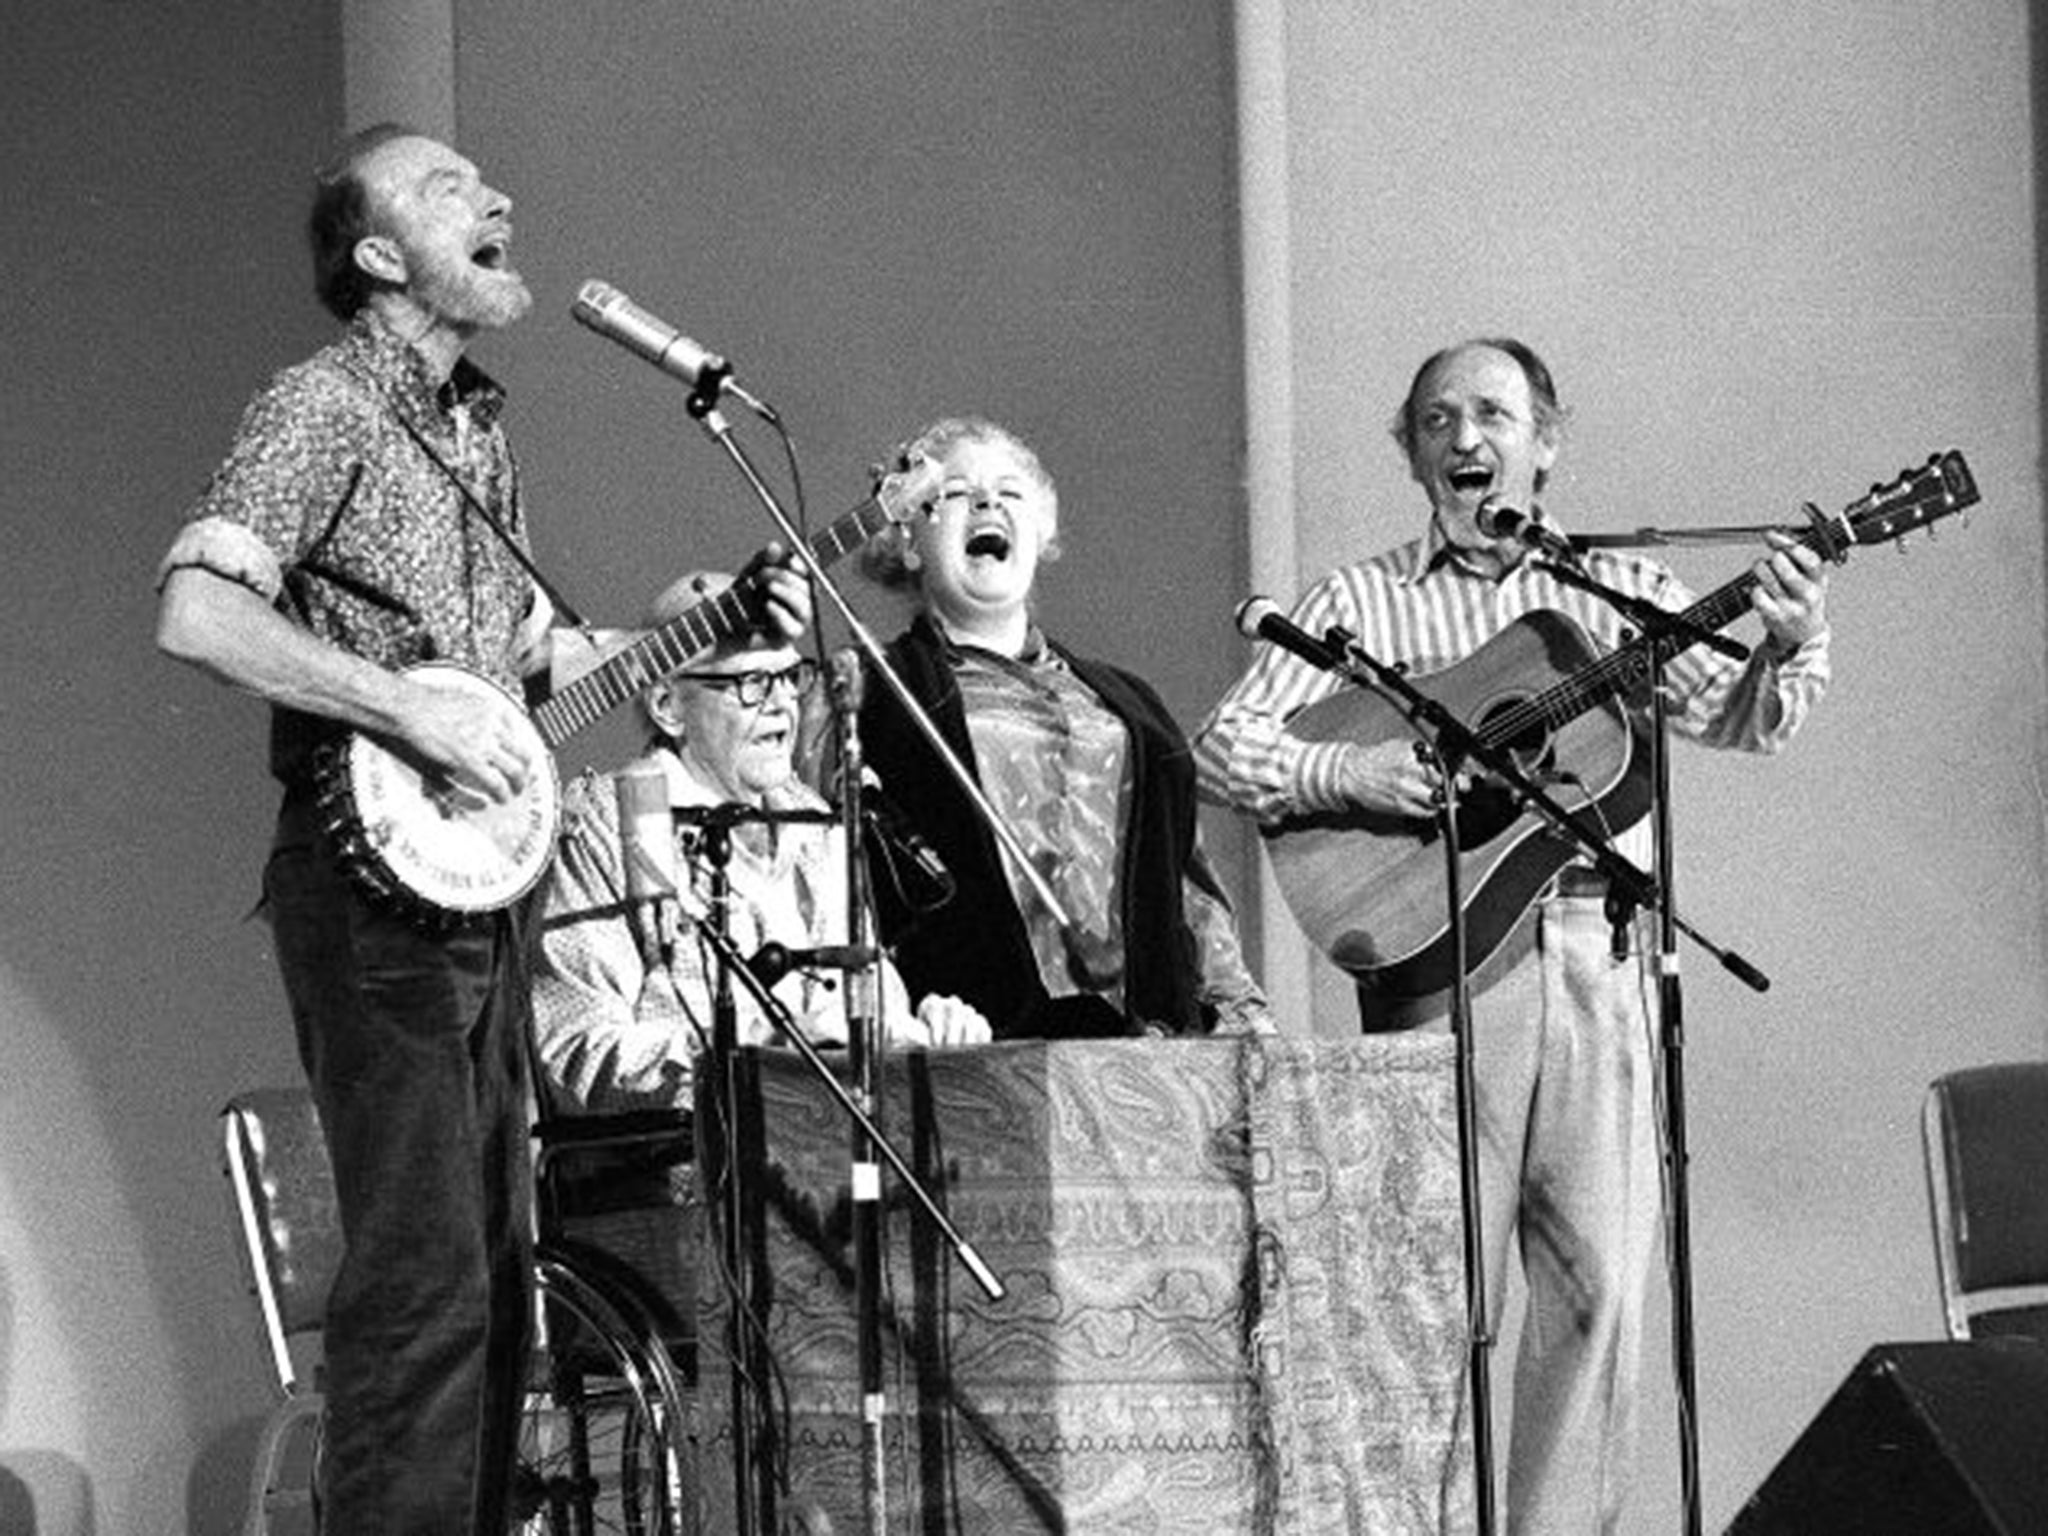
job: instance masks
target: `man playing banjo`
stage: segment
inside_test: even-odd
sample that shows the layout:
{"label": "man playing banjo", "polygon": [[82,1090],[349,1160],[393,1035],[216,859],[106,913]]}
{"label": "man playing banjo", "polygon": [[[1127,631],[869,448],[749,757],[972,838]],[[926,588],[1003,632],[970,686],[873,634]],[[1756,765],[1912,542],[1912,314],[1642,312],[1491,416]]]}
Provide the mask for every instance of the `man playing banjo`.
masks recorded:
{"label": "man playing banjo", "polygon": [[[471,340],[521,318],[532,298],[510,260],[510,202],[448,145],[383,124],[353,136],[317,177],[309,227],[318,296],[347,329],[316,356],[279,374],[249,406],[233,446],[164,559],[157,642],[165,652],[272,704],[271,766],[284,794],[265,880],[265,907],[335,1172],[346,1251],[327,1314],[323,1526],[333,1531],[445,1535],[504,1531],[529,1317],[525,1213],[530,1196],[523,1060],[529,1004],[518,903],[438,922],[374,889],[355,857],[331,774],[337,745],[356,735],[384,743],[464,805],[504,805],[553,774],[518,692],[560,664],[549,604],[526,557],[527,525],[514,464],[498,416],[504,393],[463,355]],[[753,619],[793,636],[809,616],[804,584],[792,570],[765,568],[753,586]],[[462,667],[493,686],[450,687],[415,669],[426,663]]]}

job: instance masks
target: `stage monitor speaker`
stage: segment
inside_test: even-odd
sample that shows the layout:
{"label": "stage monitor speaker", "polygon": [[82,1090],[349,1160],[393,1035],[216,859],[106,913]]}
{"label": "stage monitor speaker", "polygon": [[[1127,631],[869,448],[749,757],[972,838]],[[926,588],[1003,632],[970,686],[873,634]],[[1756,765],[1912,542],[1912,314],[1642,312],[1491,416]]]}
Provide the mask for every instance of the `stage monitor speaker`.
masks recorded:
{"label": "stage monitor speaker", "polygon": [[2022,1338],[1977,1341],[1889,1344],[1872,1347],[1728,1527],[1727,1536],[2033,1536],[2048,1532],[2048,1346]]}

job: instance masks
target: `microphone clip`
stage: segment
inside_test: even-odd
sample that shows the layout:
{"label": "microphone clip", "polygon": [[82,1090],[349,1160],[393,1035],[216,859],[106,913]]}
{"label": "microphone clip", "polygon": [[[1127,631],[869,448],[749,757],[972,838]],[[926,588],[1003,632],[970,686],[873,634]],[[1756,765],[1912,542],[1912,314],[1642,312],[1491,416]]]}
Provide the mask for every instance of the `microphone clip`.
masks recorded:
{"label": "microphone clip", "polygon": [[837,945],[793,949],[773,941],[762,944],[746,962],[747,968],[763,985],[773,987],[790,972],[827,969],[845,971],[861,970],[874,965],[880,958],[880,951],[869,945]]}
{"label": "microphone clip", "polygon": [[1500,503],[1490,497],[1481,502],[1474,517],[1479,533],[1490,539],[1511,541],[1555,563],[1575,567],[1580,564],[1580,552],[1569,538],[1546,521],[1539,508],[1524,509]]}
{"label": "microphone clip", "polygon": [[877,788],[870,789],[863,798],[862,811],[870,848],[877,856],[894,895],[906,911],[917,915],[932,912],[952,901],[957,891],[957,880],[945,860],[902,811]]}

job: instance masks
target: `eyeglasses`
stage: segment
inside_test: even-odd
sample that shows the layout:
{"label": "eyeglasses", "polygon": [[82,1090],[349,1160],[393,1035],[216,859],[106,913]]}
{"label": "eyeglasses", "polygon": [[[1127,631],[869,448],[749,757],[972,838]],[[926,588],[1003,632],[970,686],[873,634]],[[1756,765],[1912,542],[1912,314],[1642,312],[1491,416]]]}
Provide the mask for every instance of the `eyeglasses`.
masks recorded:
{"label": "eyeglasses", "polygon": [[718,690],[730,692],[742,707],[756,708],[764,704],[777,684],[784,686],[794,695],[800,696],[810,688],[816,677],[816,663],[806,659],[780,670],[753,670],[729,673],[684,671],[671,674],[673,678],[693,681]]}

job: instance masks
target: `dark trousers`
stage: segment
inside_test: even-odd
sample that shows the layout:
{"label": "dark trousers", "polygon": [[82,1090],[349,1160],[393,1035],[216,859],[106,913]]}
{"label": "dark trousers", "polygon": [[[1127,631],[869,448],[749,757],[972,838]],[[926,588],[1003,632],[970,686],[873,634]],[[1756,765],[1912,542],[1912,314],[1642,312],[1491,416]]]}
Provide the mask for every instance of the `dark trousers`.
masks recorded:
{"label": "dark trousers", "polygon": [[429,935],[362,899],[321,841],[313,806],[288,795],[265,881],[267,903],[303,1062],[317,1100],[333,1165],[345,1252],[328,1308],[325,1336],[326,1431],[321,1504],[325,1536],[500,1536],[505,1531],[531,1320],[530,1172],[523,1046],[529,1006],[519,920],[509,914],[455,935]]}

